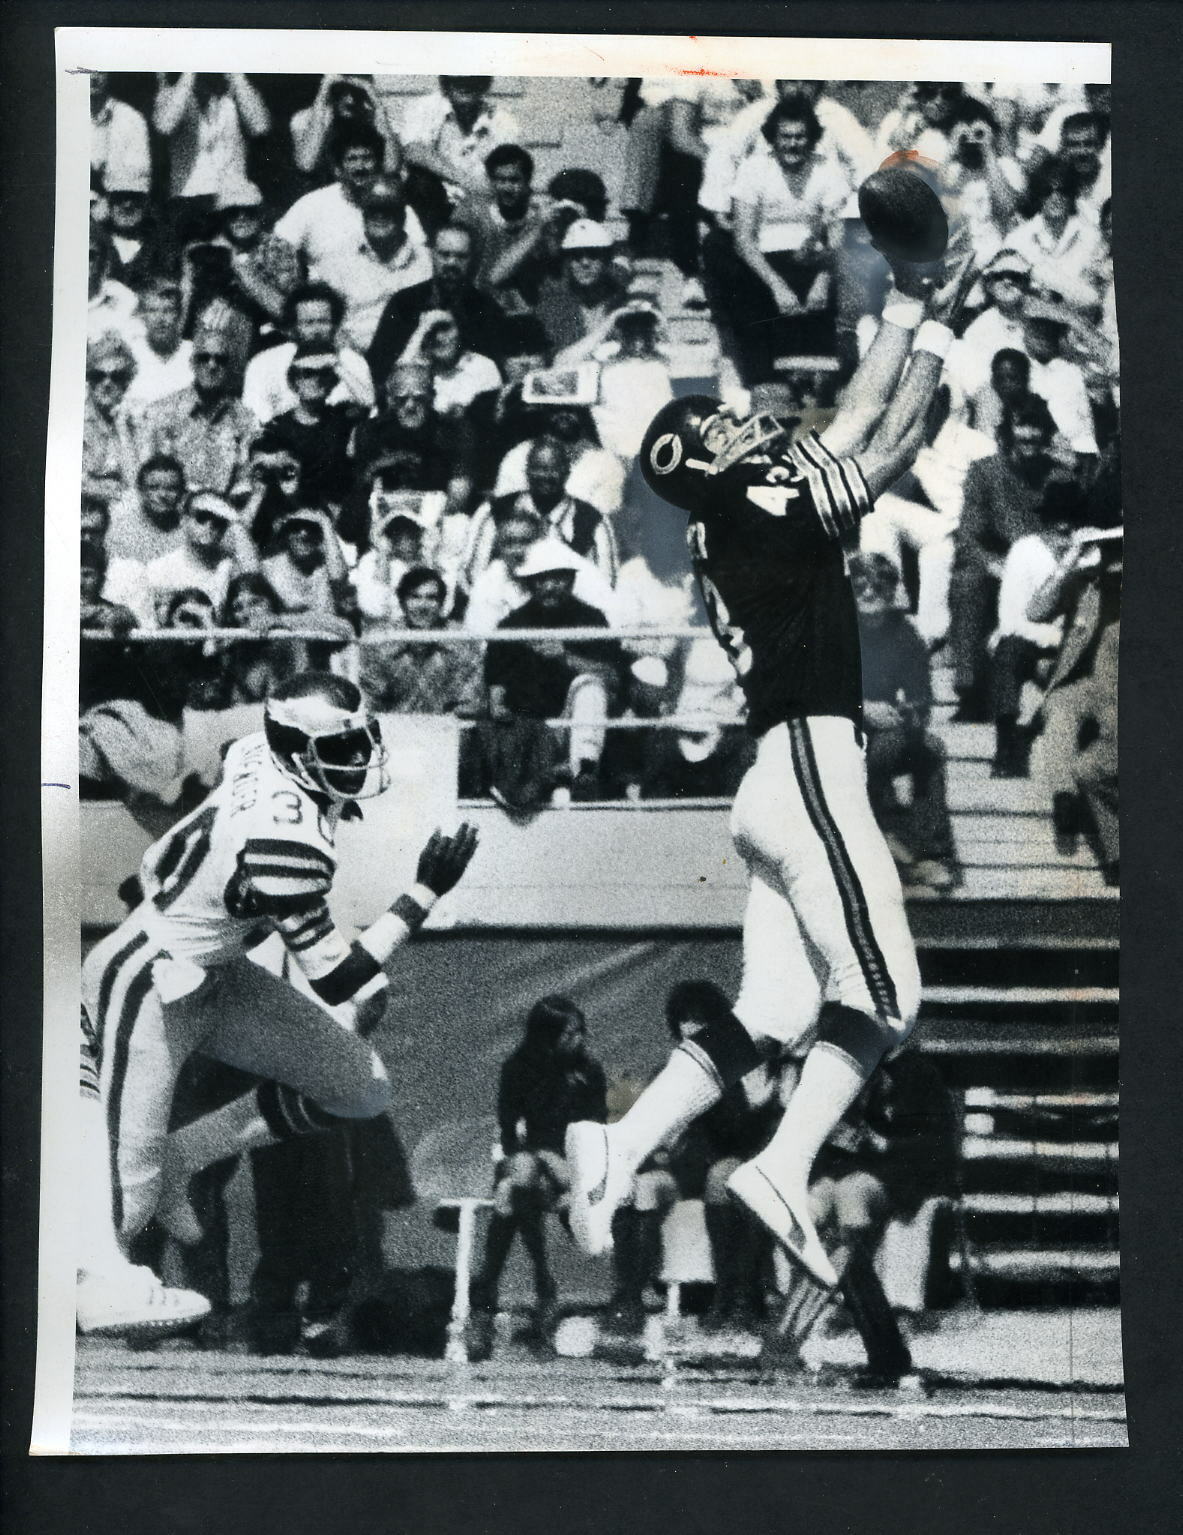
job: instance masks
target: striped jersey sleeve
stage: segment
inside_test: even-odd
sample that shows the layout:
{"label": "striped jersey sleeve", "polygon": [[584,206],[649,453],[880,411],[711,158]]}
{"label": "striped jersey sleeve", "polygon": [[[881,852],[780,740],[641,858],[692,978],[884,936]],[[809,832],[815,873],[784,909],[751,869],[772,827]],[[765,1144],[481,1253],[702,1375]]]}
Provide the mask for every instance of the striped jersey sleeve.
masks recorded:
{"label": "striped jersey sleeve", "polygon": [[837,457],[825,447],[816,431],[811,431],[792,445],[785,455],[793,464],[809,486],[813,508],[824,536],[832,540],[840,540],[856,529],[863,518],[873,510],[873,502],[857,459],[850,457]]}
{"label": "striped jersey sleeve", "polygon": [[326,851],[311,844],[283,838],[248,837],[238,853],[237,885],[243,897],[249,894],[251,910],[261,915],[277,916],[326,897],[332,886],[336,864]]}

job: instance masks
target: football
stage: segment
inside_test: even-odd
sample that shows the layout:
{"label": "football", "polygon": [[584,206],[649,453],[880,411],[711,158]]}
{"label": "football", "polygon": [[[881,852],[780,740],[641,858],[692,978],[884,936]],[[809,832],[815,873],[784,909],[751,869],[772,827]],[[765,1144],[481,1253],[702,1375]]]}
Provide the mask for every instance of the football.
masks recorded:
{"label": "football", "polygon": [[949,236],[948,221],[939,197],[921,172],[906,165],[893,165],[875,172],[862,183],[858,193],[859,212],[873,245],[889,259],[923,263],[939,260],[945,253]]}

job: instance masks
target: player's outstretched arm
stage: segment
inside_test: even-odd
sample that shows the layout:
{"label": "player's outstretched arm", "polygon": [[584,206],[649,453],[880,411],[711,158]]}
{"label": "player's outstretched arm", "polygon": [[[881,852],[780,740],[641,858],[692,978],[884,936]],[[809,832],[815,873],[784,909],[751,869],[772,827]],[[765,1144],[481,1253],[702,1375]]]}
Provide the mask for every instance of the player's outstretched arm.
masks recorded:
{"label": "player's outstretched arm", "polygon": [[870,441],[857,458],[872,501],[891,486],[912,464],[923,442],[927,413],[941,377],[947,352],[953,338],[951,322],[956,318],[976,278],[977,270],[971,250],[961,249],[946,260],[942,284],[933,290],[927,301],[927,318],[916,333],[909,364],[895,390]]}
{"label": "player's outstretched arm", "polygon": [[894,269],[895,291],[885,303],[880,326],[868,350],[842,394],[837,414],[821,435],[824,446],[838,458],[859,454],[868,444],[896,387],[910,355],[915,330],[924,317],[924,283],[916,276],[916,269],[902,264]]}

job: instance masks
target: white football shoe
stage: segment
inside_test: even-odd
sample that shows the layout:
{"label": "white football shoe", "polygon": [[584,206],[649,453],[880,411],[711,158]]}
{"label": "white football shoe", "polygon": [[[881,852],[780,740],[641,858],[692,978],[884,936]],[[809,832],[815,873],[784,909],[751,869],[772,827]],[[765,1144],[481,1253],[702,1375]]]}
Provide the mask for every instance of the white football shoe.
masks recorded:
{"label": "white football shoe", "polygon": [[615,1212],[631,1190],[633,1169],[614,1142],[608,1127],[602,1123],[585,1121],[571,1124],[566,1131],[565,1153],[570,1175],[568,1213],[571,1232],[576,1244],[588,1255],[597,1256],[613,1249],[612,1223]]}
{"label": "white football shoe", "polygon": [[160,1336],[189,1327],[209,1314],[212,1305],[207,1298],[191,1290],[165,1286],[148,1267],[129,1267],[116,1275],[80,1273],[76,1293],[77,1330],[86,1336],[113,1337],[144,1335]]}
{"label": "white football shoe", "polygon": [[804,1184],[785,1186],[774,1180],[756,1158],[739,1167],[726,1182],[729,1192],[749,1209],[778,1239],[789,1256],[826,1289],[835,1289],[839,1283],[839,1277],[821,1242],[809,1211],[808,1193]]}

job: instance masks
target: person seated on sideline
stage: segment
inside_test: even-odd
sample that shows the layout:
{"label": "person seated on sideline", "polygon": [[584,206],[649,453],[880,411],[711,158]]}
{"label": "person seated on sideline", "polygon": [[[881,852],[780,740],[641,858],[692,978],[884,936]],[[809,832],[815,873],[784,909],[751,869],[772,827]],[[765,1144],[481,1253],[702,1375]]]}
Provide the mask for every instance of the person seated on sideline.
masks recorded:
{"label": "person seated on sideline", "polygon": [[487,101],[493,77],[481,76],[440,75],[439,88],[410,102],[405,110],[401,135],[408,161],[439,176],[455,200],[467,192],[480,192],[485,184],[484,163],[490,151],[500,144],[520,142],[521,134],[517,120],[506,110]]}
{"label": "person seated on sideline", "polygon": [[[927,649],[912,620],[896,606],[900,572],[883,554],[851,554],[850,573],[856,600],[862,653],[868,790],[874,814],[887,835],[905,884],[943,891],[961,883],[946,795],[945,748],[927,728],[933,698]],[[902,802],[895,783],[905,776],[910,782],[910,800]]]}
{"label": "person seated on sideline", "polygon": [[499,496],[473,517],[464,562],[464,573],[470,587],[491,560],[497,527],[515,510],[539,517],[547,535],[561,540],[578,555],[594,565],[611,587],[619,571],[619,557],[614,534],[609,521],[591,504],[568,493],[566,488],[572,472],[572,457],[567,444],[556,438],[544,436],[536,438],[528,446],[525,465],[526,489],[516,494]]}
{"label": "person seated on sideline", "polygon": [[996,735],[995,753],[991,771],[993,777],[1027,777],[1031,741],[1030,726],[1036,709],[1024,707],[1024,691],[1029,683],[1036,689],[1049,677],[1063,637],[1063,614],[1038,623],[1028,617],[1032,601],[1054,575],[1072,548],[1085,516],[1085,495],[1074,482],[1054,478],[1049,482],[1036,509],[1037,530],[1015,541],[1005,557],[999,591],[998,624],[989,642],[991,653],[991,695]]}
{"label": "person seated on sideline", "polygon": [[[473,717],[482,711],[484,702],[479,647],[471,642],[462,644],[442,642],[418,643],[387,639],[366,645],[362,651],[360,683],[375,709],[400,713]],[[443,619],[448,590],[442,576],[430,567],[418,566],[406,572],[397,583],[396,591],[400,621],[397,626],[409,632],[459,628]]]}
{"label": "person seated on sideline", "polygon": [[480,1270],[472,1282],[469,1357],[477,1361],[489,1358],[492,1348],[499,1284],[515,1235],[520,1235],[532,1265],[537,1302],[534,1336],[543,1347],[548,1346],[556,1317],[557,1288],[549,1266],[545,1232],[545,1214],[558,1209],[568,1184],[563,1142],[568,1124],[584,1118],[604,1122],[607,1117],[607,1086],[604,1070],[588,1049],[586,1016],[568,997],[549,994],[534,1004],[527,1015],[523,1040],[502,1066],[499,1077],[497,1107],[500,1152],[494,1191],[494,1204]]}
{"label": "person seated on sideline", "polygon": [[146,581],[158,622],[163,623],[163,613],[177,591],[196,589],[206,594],[215,610],[222,609],[232,575],[259,567],[257,553],[233,506],[221,496],[210,490],[195,490],[187,497],[181,514],[182,544],[150,561],[146,568]]}
{"label": "person seated on sideline", "polygon": [[260,352],[247,364],[242,399],[263,425],[297,405],[297,399],[288,378],[288,370],[299,346],[335,353],[338,378],[327,400],[328,405],[345,407],[358,419],[368,415],[376,403],[373,382],[364,356],[349,347],[338,345],[338,334],[344,315],[344,299],[326,283],[304,283],[287,295],[279,327],[289,339]]}
{"label": "person seated on sideline", "polygon": [[[489,644],[485,662],[485,679],[489,695],[489,711],[494,721],[521,718],[541,722],[561,717],[572,722],[565,731],[567,772],[564,776],[573,798],[594,799],[599,791],[599,765],[604,746],[606,722],[623,671],[623,655],[618,642],[611,640],[569,640],[540,638],[532,642],[514,641]],[[579,558],[560,540],[548,537],[536,543],[516,574],[531,593],[526,603],[509,613],[498,627],[504,629],[609,628],[606,615],[572,595]]]}

